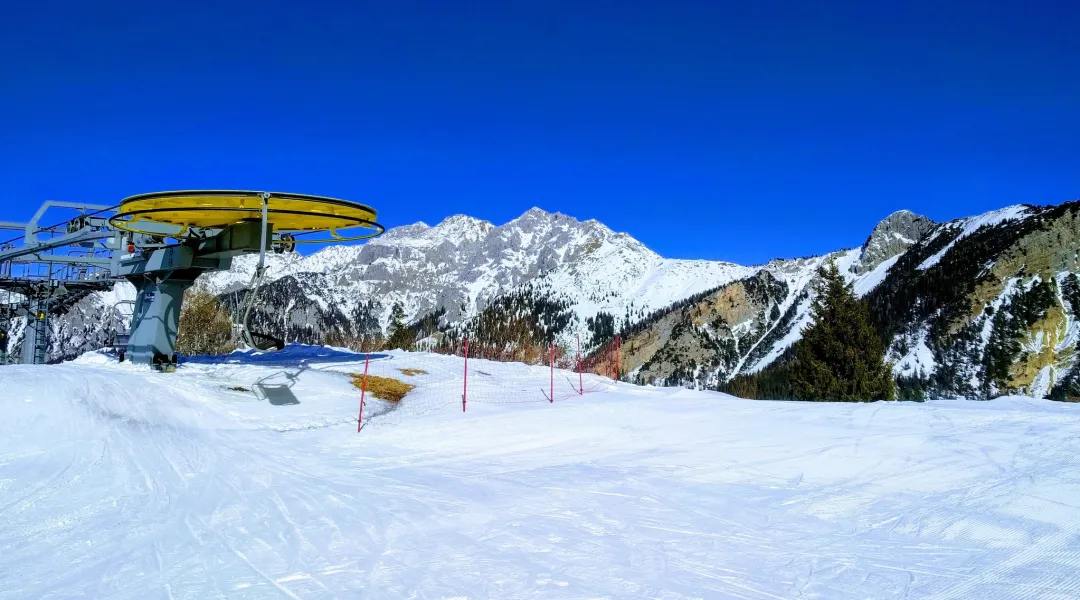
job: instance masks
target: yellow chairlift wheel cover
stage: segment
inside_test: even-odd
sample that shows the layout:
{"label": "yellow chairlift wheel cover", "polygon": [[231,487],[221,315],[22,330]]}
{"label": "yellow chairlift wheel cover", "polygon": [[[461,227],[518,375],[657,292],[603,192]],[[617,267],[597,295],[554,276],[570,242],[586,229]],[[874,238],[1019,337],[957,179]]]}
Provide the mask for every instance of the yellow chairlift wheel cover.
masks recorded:
{"label": "yellow chairlift wheel cover", "polygon": [[[130,197],[122,201],[117,212],[110,220],[111,224],[121,229],[138,233],[153,233],[138,223],[172,225],[180,228],[176,235],[181,235],[191,228],[217,229],[245,221],[262,219],[262,192],[246,191],[176,191],[143,194]],[[342,241],[374,237],[382,233],[383,227],[376,222],[377,214],[374,209],[358,203],[327,197],[288,193],[270,193],[267,203],[267,220],[277,232],[330,232],[334,239],[318,241]],[[335,231],[354,228],[372,230],[358,236],[340,237]]]}

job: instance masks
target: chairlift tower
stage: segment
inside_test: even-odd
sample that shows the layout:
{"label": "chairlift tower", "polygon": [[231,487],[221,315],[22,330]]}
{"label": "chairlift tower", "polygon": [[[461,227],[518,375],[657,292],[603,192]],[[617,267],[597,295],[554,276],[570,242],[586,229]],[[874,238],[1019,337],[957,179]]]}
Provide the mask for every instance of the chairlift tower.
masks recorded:
{"label": "chairlift tower", "polygon": [[[180,191],[133,195],[112,208],[78,203],[47,202],[28,224],[0,222],[0,229],[23,229],[22,244],[0,245],[0,289],[20,294],[26,315],[22,360],[29,363],[45,362],[49,312],[72,297],[72,290],[106,289],[120,280],[132,282],[137,292],[125,354],[134,362],[168,368],[176,364],[175,345],[184,293],[200,274],[229,269],[234,257],[244,254],[260,255],[238,323],[243,339],[248,346],[264,350],[283,346],[283,341],[250,326],[251,311],[266,274],[266,251],[285,252],[302,243],[333,243],[369,239],[386,231],[376,220],[376,210],[361,204],[332,198],[299,194],[244,191]],[[41,228],[37,223],[49,207],[79,210],[80,215],[58,226]]]}
{"label": "chairlift tower", "polygon": [[[22,332],[21,361],[28,364],[43,363],[46,359],[50,316],[66,308],[89,292],[111,288],[112,253],[119,245],[105,218],[98,216],[109,207],[83,203],[50,201],[44,203],[27,223],[0,222],[0,230],[24,232],[19,236],[0,243],[0,288],[4,293],[0,324],[0,364],[7,363],[14,323],[21,322],[25,324]],[[79,215],[52,226],[41,226],[40,221],[52,208],[76,211]]]}

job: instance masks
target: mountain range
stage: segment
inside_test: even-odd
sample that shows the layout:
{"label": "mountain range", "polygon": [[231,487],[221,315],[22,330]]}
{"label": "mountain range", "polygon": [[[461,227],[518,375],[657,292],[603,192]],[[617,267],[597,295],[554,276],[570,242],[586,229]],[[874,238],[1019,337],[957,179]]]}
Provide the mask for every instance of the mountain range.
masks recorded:
{"label": "mountain range", "polygon": [[[393,304],[400,303],[409,322],[429,325],[416,330],[431,344],[444,335],[493,336],[492,324],[522,321],[531,341],[553,340],[568,348],[579,337],[588,352],[621,335],[621,371],[637,382],[715,388],[741,376],[767,377],[790,357],[790,349],[809,322],[817,269],[831,260],[867,301],[903,388],[934,396],[988,397],[1011,391],[1038,396],[1072,394],[1078,378],[1075,353],[1080,333],[1080,286],[1077,281],[1080,240],[1080,201],[1054,206],[1018,205],[940,224],[906,210],[891,214],[872,228],[863,246],[811,257],[773,260],[764,265],[744,266],[723,261],[665,259],[627,234],[615,232],[596,220],[583,221],[534,208],[502,226],[460,214],[432,226],[420,223],[394,228],[366,244],[331,246],[307,256],[291,253],[270,256],[270,281],[259,294],[256,323],[292,341],[323,343],[385,334]],[[126,283],[109,293],[91,294],[54,321],[50,358],[59,361],[100,345],[124,325],[118,302],[135,296]],[[236,258],[232,270],[205,275],[198,284],[235,307],[243,300],[256,257]]]}

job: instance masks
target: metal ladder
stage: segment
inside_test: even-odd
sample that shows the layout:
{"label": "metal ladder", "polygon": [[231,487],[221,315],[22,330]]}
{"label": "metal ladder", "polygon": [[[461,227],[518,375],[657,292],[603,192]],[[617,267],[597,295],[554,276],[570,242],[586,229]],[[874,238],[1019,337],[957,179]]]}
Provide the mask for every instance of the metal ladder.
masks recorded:
{"label": "metal ladder", "polygon": [[36,313],[28,316],[35,321],[34,328],[33,355],[32,364],[46,364],[49,320],[48,314],[49,308],[47,300],[36,305]]}

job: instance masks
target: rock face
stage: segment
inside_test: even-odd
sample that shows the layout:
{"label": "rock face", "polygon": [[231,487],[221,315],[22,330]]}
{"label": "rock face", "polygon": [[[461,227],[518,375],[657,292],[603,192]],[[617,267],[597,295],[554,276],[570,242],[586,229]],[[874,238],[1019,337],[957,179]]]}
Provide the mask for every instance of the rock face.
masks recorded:
{"label": "rock face", "polygon": [[679,303],[677,307],[663,315],[637,323],[625,333],[622,345],[620,371],[630,373],[632,378],[643,383],[656,383],[674,385],[691,383],[698,386],[713,387],[737,371],[750,352],[781,317],[780,307],[788,295],[788,285],[774,277],[769,271],[763,270],[748,278],[727,284]]}
{"label": "rock face", "polygon": [[933,396],[993,397],[1005,393],[1022,393],[1038,397],[1080,395],[1075,385],[1078,370],[1076,351],[1080,336],[1080,303],[1070,302],[1080,269],[1080,201],[1049,207],[1016,206],[936,226],[923,240],[900,257],[881,284],[868,294],[871,312],[881,330],[891,337],[890,353],[897,376]]}
{"label": "rock face", "polygon": [[872,270],[883,262],[903,252],[921,240],[934,227],[934,222],[925,216],[918,215],[907,210],[901,210],[890,215],[876,225],[863,246],[858,273],[863,273]]}
{"label": "rock face", "polygon": [[[877,226],[862,248],[812,258],[772,261],[752,278],[731,283],[663,310],[625,329],[621,369],[635,382],[712,388],[738,374],[755,374],[758,387],[783,396],[785,371],[779,366],[791,357],[790,350],[810,323],[816,268],[833,261],[858,295],[866,298],[877,329],[890,340],[888,347],[903,398],[956,397],[988,398],[1009,393],[1080,401],[1080,252],[1080,201],[1051,207],[1014,206],[938,225],[904,210],[889,217]],[[763,273],[783,285],[765,285]],[[748,295],[752,282],[759,292]]]}

